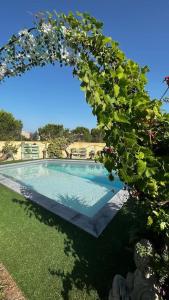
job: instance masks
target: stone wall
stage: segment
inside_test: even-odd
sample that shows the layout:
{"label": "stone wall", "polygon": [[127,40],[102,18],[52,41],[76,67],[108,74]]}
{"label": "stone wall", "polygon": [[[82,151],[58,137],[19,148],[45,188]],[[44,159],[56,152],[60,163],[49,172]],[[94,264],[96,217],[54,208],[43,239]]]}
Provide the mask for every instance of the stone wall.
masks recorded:
{"label": "stone wall", "polygon": [[[81,142],[73,142],[67,149],[69,152],[71,148],[75,148],[77,149],[82,148],[86,148],[87,152],[87,157],[89,157],[89,152],[92,150],[94,150],[96,154],[98,150],[99,151],[102,150],[105,145],[104,143],[99,143]],[[32,144],[37,144],[39,147],[39,157],[40,159],[43,158],[43,151],[45,148],[47,144],[46,142],[38,141],[25,141],[25,143]],[[18,150],[17,154],[14,154],[15,161],[16,160],[20,160],[22,159],[21,148],[21,141],[13,141],[12,144],[17,146]],[[5,142],[6,141],[0,141],[0,152],[1,152],[3,145],[4,147]],[[66,157],[66,155],[64,151],[63,153],[63,157]],[[23,141],[22,142],[23,144]]]}

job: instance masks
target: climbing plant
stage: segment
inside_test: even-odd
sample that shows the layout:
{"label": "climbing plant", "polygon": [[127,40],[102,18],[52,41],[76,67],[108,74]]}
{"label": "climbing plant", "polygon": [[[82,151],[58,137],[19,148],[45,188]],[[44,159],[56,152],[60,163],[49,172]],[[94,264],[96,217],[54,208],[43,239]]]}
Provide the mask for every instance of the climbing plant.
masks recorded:
{"label": "climbing plant", "polygon": [[86,100],[93,109],[93,114],[97,116],[98,125],[105,133],[105,141],[109,149],[101,159],[110,173],[116,172],[135,198],[143,199],[149,203],[148,225],[153,227],[156,232],[162,232],[169,237],[169,219],[168,215],[169,193],[169,114],[161,109],[161,101],[150,98],[145,88],[147,81],[146,77],[147,67],[141,67],[135,62],[127,58],[119,48],[118,43],[102,34],[102,23],[86,13],[68,14],[69,15],[53,13],[38,14],[33,28],[23,30],[11,37],[7,44],[0,49],[0,80],[2,81],[7,77],[20,75],[34,67],[52,64],[68,65],[72,67],[73,75],[78,77],[81,82],[81,89],[85,92]]}

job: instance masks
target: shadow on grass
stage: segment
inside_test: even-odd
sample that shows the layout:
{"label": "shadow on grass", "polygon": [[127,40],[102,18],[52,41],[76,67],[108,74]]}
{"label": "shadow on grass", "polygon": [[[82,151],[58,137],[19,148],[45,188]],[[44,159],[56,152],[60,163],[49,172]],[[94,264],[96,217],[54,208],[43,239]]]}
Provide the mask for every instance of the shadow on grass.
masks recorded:
{"label": "shadow on grass", "polygon": [[36,204],[28,200],[22,200],[15,198],[13,202],[21,206],[29,218],[34,217],[48,226],[54,227],[58,232],[66,234],[66,237],[64,243],[64,251],[67,256],[75,256],[75,261],[73,269],[70,274],[66,274],[61,270],[57,270],[49,266],[48,271],[52,277],[61,277],[63,284],[62,295],[64,300],[76,299],[70,297],[71,290],[75,288],[76,289],[81,290],[85,289],[88,295],[94,290],[97,291],[98,297],[89,299],[99,299],[103,300],[108,298],[108,292],[111,286],[113,276],[117,273],[124,275],[129,271],[134,270],[133,254],[129,244],[130,233],[139,228],[141,219],[143,222],[144,214],[138,205],[131,200],[120,210],[99,238],[95,238],[78,228]]}

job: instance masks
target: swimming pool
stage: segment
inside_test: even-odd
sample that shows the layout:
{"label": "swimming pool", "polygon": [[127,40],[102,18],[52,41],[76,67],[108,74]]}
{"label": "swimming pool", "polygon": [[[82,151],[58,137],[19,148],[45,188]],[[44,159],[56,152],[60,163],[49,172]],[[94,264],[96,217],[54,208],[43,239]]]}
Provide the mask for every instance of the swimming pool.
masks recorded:
{"label": "swimming pool", "polygon": [[[23,194],[31,193],[35,195],[33,198],[38,198],[38,204],[41,204],[40,195],[42,196],[42,207],[45,198],[45,204],[49,199],[50,208],[59,204],[62,209],[65,208],[72,212],[76,212],[76,215],[82,216],[82,220],[85,217],[92,222],[98,214],[105,206],[107,203],[112,202],[113,197],[123,188],[123,184],[116,175],[114,182],[109,181],[107,170],[102,165],[98,163],[82,161],[52,160],[45,160],[45,161],[18,163],[17,164],[0,167],[1,183],[5,184],[4,180],[8,180],[8,187],[10,182],[15,183],[19,185],[19,192]],[[117,203],[113,204],[117,206]],[[55,213],[57,214],[57,209]]]}

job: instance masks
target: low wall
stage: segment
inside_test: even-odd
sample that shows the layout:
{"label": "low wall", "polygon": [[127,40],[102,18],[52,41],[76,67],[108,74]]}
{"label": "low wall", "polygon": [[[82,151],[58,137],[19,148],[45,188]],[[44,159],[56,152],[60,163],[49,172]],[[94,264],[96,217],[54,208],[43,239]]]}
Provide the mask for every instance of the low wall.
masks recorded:
{"label": "low wall", "polygon": [[73,148],[79,149],[81,148],[85,148],[87,152],[87,157],[89,157],[89,154],[92,149],[96,154],[98,150],[99,151],[102,150],[105,145],[104,143],[98,143],[82,142],[75,142],[73,143],[67,148],[68,152],[70,152],[70,149]]}
{"label": "low wall", "polygon": [[[86,148],[87,152],[87,157],[89,157],[89,153],[92,149],[93,150],[96,152],[102,150],[105,145],[105,143],[99,143],[81,142],[75,142],[70,145],[69,145],[67,149],[68,151],[69,152],[71,148],[75,148],[77,149],[82,148]],[[29,145],[35,144],[39,146],[39,157],[40,159],[43,158],[43,150],[44,150],[46,146],[46,142],[40,141],[25,141],[25,143],[31,144]],[[13,141],[12,144],[17,146],[18,150],[16,155],[15,153],[14,156],[15,160],[20,160],[22,159],[21,146],[21,142],[19,141]],[[5,143],[5,141],[0,141],[0,152]],[[66,157],[66,154],[64,150],[63,153],[63,157]],[[22,143],[24,142],[23,140]]]}

